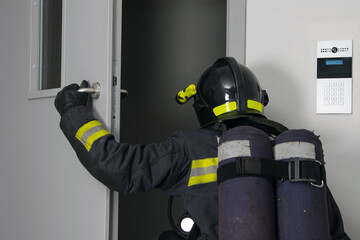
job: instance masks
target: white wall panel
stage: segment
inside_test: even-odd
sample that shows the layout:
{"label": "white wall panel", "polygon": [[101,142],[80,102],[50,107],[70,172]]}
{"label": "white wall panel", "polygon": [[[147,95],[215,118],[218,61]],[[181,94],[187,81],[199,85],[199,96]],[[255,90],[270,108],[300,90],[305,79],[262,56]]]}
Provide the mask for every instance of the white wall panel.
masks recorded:
{"label": "white wall panel", "polygon": [[[291,128],[304,128],[315,131],[321,138],[325,154],[328,184],[333,193],[342,212],[346,231],[352,238],[360,237],[360,217],[360,189],[357,185],[360,180],[360,157],[360,70],[359,66],[360,58],[360,17],[359,12],[360,2],[356,0],[341,1],[331,0],[312,1],[308,0],[289,1],[283,0],[259,0],[257,1],[247,1],[246,63],[255,73],[270,96],[270,103],[265,109],[266,115],[270,118],[281,122]],[[316,115],[316,49],[318,40],[345,40],[353,38],[353,114],[347,115]]]}

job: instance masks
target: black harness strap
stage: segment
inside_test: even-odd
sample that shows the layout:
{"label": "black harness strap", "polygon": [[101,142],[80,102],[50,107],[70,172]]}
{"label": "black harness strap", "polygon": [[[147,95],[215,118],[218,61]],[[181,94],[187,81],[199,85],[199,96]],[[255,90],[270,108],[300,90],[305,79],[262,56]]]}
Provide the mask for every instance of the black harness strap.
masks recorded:
{"label": "black harness strap", "polygon": [[316,185],[319,185],[326,181],[326,175],[324,165],[314,159],[296,158],[286,161],[280,161],[276,160],[247,157],[237,157],[235,161],[221,166],[218,169],[218,184],[229,179],[245,176],[258,176],[272,178],[279,178],[293,182],[309,182]]}

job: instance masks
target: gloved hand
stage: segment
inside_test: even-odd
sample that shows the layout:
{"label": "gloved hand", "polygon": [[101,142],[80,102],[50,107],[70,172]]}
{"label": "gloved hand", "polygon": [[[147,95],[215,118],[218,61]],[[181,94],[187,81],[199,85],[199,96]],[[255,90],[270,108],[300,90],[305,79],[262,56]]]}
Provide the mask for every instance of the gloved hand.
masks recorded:
{"label": "gloved hand", "polygon": [[65,113],[65,112],[71,108],[82,105],[86,106],[88,100],[89,94],[87,93],[82,93],[77,91],[80,87],[83,88],[87,88],[89,85],[87,81],[83,80],[80,86],[77,84],[71,84],[63,88],[57,95],[55,99],[54,104],[57,110],[60,114],[62,117]]}

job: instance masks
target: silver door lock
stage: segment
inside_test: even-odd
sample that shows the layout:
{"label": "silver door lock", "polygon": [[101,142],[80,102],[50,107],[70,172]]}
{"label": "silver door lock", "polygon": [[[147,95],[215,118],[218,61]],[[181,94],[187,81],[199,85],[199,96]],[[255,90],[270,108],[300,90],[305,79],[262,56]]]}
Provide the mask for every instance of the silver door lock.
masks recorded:
{"label": "silver door lock", "polygon": [[82,88],[78,89],[78,92],[89,93],[93,99],[98,99],[100,95],[101,90],[101,86],[99,82],[94,82],[91,87],[87,88]]}

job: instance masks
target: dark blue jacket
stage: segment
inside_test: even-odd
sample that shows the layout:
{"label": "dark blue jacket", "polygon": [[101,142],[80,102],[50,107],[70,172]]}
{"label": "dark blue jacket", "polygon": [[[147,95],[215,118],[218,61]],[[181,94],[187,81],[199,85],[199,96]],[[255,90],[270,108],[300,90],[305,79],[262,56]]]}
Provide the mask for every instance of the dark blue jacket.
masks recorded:
{"label": "dark blue jacket", "polygon": [[[185,207],[190,213],[201,230],[201,236],[197,239],[218,240],[218,207],[217,182],[217,136],[210,131],[205,129],[190,131],[178,131],[163,142],[143,145],[134,145],[116,142],[114,138],[93,116],[86,107],[78,106],[67,111],[61,119],[60,127],[76,152],[79,159],[86,169],[97,179],[112,190],[126,194],[138,192],[146,192],[157,188],[184,200]],[[341,216],[334,200],[331,198],[330,214],[332,215],[330,221],[334,239],[349,239],[344,232]]]}

